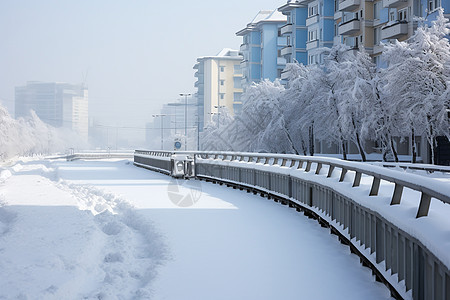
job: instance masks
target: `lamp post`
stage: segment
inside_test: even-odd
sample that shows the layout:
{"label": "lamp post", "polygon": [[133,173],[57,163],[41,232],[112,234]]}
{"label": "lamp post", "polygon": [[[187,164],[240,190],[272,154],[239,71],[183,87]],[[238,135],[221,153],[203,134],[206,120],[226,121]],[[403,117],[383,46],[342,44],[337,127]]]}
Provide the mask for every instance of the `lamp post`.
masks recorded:
{"label": "lamp post", "polygon": [[218,122],[218,128],[220,128],[220,113],[221,115],[220,109],[226,106],[222,105],[216,105],[218,106],[214,106],[214,108],[217,108]]}
{"label": "lamp post", "polygon": [[164,128],[163,121],[163,117],[167,116],[165,115],[167,114],[155,114],[151,116],[155,118],[160,117],[161,121],[161,150],[165,150],[163,148],[163,132]]}
{"label": "lamp post", "polygon": [[187,97],[192,95],[189,93],[180,93],[179,95],[183,97],[184,95],[185,99],[185,152],[187,149]]}

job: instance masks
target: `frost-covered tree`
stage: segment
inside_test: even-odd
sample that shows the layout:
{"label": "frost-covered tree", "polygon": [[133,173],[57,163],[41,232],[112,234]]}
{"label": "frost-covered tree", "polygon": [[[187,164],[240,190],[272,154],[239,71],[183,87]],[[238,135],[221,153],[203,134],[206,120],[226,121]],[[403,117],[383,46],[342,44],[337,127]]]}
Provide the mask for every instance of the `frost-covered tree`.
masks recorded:
{"label": "frost-covered tree", "polygon": [[4,107],[0,105],[0,161],[15,156],[30,156],[38,154],[46,154],[63,151],[70,147],[84,144],[81,140],[75,133],[68,129],[59,128],[57,129],[50,126],[41,121],[37,115],[32,111],[29,117],[16,120],[12,118]]}
{"label": "frost-covered tree", "polygon": [[390,97],[382,93],[383,85],[382,74],[376,68],[375,64],[373,64],[368,54],[364,51],[360,51],[356,53],[352,68],[355,70],[355,81],[351,90],[355,106],[359,112],[358,115],[358,121],[361,127],[361,140],[367,140],[380,141],[381,145],[383,160],[386,160],[387,152],[390,150],[396,162],[398,157],[393,140],[394,133],[396,133],[394,120],[398,117],[398,112],[390,104]]}
{"label": "frost-covered tree", "polygon": [[351,63],[354,59],[353,51],[348,47],[342,44],[339,44],[330,49],[328,54],[324,59],[324,75],[318,83],[327,92],[318,94],[317,106],[319,104],[321,114],[320,119],[325,121],[319,124],[324,128],[321,130],[324,134],[319,137],[324,140],[329,140],[340,145],[344,160],[347,159],[347,151],[346,144],[348,140],[352,140],[351,121],[356,116],[352,116],[353,111],[349,104],[351,94],[349,93],[350,89],[349,84],[355,80],[355,73]]}
{"label": "frost-covered tree", "polygon": [[450,32],[448,20],[444,18],[442,9],[440,9],[436,20],[432,22],[430,27],[424,24],[418,28],[413,36],[407,42],[397,42],[386,45],[383,54],[383,59],[387,61],[389,65],[385,73],[386,86],[385,93],[392,96],[394,104],[402,114],[400,121],[403,128],[408,128],[412,138],[417,134],[424,135],[431,147],[432,164],[434,161],[434,148],[436,144],[436,136],[443,135],[450,138],[447,110],[450,105],[450,48],[449,41],[446,37]]}

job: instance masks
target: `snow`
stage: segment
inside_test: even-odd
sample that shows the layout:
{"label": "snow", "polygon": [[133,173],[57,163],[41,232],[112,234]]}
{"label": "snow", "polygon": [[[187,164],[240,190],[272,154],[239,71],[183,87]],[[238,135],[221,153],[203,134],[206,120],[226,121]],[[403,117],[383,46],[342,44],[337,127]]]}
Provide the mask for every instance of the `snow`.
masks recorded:
{"label": "snow", "polygon": [[[304,298],[325,299],[341,298],[352,299],[389,299],[389,292],[382,284],[375,282],[370,270],[361,266],[357,257],[316,222],[286,207],[244,192],[194,180],[178,181],[164,175],[135,167],[128,160],[78,161],[69,162],[61,160],[27,160],[0,169],[2,174],[9,174],[0,183],[0,298],[39,299],[292,299]],[[179,196],[191,199],[192,205],[184,208],[176,205]]]}

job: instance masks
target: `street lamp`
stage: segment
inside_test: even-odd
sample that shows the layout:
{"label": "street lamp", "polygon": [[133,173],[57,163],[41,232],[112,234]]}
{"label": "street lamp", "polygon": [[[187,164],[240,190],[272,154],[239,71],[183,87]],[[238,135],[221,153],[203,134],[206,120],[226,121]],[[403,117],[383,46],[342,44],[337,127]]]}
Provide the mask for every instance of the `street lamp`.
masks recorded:
{"label": "street lamp", "polygon": [[167,114],[155,114],[151,116],[155,118],[160,117],[161,121],[161,150],[165,150],[163,148],[163,132],[164,128],[163,121],[163,117],[167,116],[165,115]]}
{"label": "street lamp", "polygon": [[181,93],[179,94],[182,98],[184,95],[185,99],[185,152],[187,149],[187,97],[192,95],[189,93]]}
{"label": "street lamp", "polygon": [[220,128],[220,113],[221,115],[220,110],[222,108],[226,106],[222,105],[215,105],[214,108],[217,108],[218,122],[218,128]]}

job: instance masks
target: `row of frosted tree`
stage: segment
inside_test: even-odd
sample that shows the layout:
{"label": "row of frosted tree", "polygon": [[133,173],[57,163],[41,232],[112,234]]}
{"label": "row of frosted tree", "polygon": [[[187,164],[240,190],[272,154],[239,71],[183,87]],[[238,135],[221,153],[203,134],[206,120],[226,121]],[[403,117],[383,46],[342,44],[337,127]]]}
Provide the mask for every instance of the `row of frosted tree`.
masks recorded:
{"label": "row of frosted tree", "polygon": [[26,118],[21,118],[17,119],[12,118],[4,107],[0,104],[0,162],[15,156],[29,156],[47,154],[59,152],[63,152],[75,144],[79,145],[83,143],[81,139],[72,131],[68,129],[55,128],[41,121],[34,111]]}
{"label": "row of frosted tree", "polygon": [[433,163],[437,136],[444,136],[450,139],[449,126],[450,88],[450,46],[448,38],[450,31],[448,21],[440,10],[439,17],[429,26],[421,24],[412,37],[406,41],[385,44],[381,59],[386,63],[387,68],[377,68],[366,51],[356,51],[343,45],[338,45],[330,49],[324,49],[324,62],[320,65],[287,64],[286,70],[289,75],[287,86],[283,86],[278,82],[265,81],[253,85],[245,91],[242,112],[232,119],[224,110],[205,131],[202,136],[204,150],[257,151],[314,155],[314,140],[321,140],[338,146],[343,158],[347,159],[349,141],[357,146],[362,160],[366,160],[365,145],[377,144],[381,151],[384,161],[389,156],[398,161],[395,139],[410,139],[412,161],[416,162],[417,152],[415,139],[418,135],[424,137],[431,147]]}

